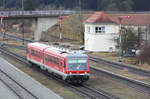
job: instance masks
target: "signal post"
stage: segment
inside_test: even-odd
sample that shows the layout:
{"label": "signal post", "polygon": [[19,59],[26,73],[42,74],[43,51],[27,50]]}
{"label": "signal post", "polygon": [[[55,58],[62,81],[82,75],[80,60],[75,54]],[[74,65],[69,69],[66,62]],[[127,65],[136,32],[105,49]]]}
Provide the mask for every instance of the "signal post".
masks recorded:
{"label": "signal post", "polygon": [[69,18],[69,16],[60,16],[58,17],[59,21],[59,32],[60,30],[59,37],[59,41],[63,40],[62,39],[62,20],[65,18]]}
{"label": "signal post", "polygon": [[122,41],[122,23],[123,19],[127,19],[131,17],[129,16],[118,16],[118,19],[120,24],[120,28],[119,41],[119,62],[122,62],[122,55],[123,57],[122,52],[122,44],[123,46]]}
{"label": "signal post", "polygon": [[0,22],[1,20],[0,25],[1,23],[0,31],[3,35],[3,40],[5,36],[5,32],[6,32],[4,28],[4,26],[3,19],[9,17],[7,16],[0,16]]}

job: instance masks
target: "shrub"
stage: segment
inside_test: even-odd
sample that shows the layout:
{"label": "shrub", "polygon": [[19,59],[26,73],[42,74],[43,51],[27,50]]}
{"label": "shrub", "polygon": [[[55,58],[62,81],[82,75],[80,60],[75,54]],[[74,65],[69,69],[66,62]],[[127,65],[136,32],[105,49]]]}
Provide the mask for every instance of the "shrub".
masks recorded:
{"label": "shrub", "polygon": [[143,63],[141,64],[146,63],[150,65],[150,45],[144,47],[142,52],[141,53],[137,58],[138,64],[139,62]]}

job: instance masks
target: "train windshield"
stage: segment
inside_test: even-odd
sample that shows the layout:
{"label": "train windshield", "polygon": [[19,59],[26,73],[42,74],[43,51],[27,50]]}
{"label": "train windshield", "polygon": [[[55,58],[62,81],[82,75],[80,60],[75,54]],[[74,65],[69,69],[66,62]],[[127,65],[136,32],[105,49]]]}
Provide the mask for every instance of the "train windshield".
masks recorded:
{"label": "train windshield", "polygon": [[67,61],[68,65],[68,70],[71,70],[69,71],[74,70],[88,70],[88,59],[84,58],[72,58],[68,59],[68,63]]}

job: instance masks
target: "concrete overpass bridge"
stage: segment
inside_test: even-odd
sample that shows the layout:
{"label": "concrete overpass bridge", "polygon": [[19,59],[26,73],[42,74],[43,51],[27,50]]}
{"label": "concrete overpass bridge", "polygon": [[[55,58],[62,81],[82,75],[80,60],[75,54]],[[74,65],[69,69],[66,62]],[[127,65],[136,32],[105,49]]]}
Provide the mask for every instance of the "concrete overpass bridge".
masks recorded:
{"label": "concrete overpass bridge", "polygon": [[0,16],[9,16],[6,18],[4,18],[4,20],[15,19],[32,19],[32,25],[33,23],[35,27],[34,28],[34,40],[39,41],[41,37],[42,32],[47,30],[49,28],[56,24],[58,21],[58,16],[63,15],[69,15],[75,13],[75,11],[63,10],[48,10],[46,11],[0,11]]}

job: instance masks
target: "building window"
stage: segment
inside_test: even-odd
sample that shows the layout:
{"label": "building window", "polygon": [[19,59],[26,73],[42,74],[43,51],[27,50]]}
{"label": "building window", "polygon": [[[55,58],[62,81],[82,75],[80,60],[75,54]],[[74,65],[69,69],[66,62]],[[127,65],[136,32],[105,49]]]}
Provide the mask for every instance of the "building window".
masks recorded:
{"label": "building window", "polygon": [[98,33],[105,33],[105,27],[103,26],[101,27],[95,27],[95,32]]}

